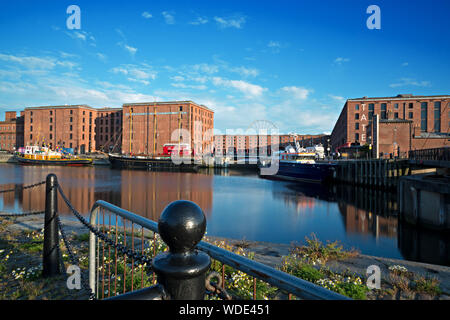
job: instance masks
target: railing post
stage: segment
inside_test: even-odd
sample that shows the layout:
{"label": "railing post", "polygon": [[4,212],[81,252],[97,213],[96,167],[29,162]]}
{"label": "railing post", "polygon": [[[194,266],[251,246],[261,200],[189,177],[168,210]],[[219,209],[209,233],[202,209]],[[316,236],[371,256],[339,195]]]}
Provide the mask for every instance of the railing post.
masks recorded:
{"label": "railing post", "polygon": [[49,174],[46,179],[45,209],[44,228],[43,260],[43,276],[48,277],[56,275],[61,273],[60,266],[60,258],[58,246],[59,240],[57,219],[57,177],[53,174]]}
{"label": "railing post", "polygon": [[153,259],[153,269],[156,273],[158,277],[158,282],[165,288],[171,299],[178,300],[203,300],[205,295],[205,287],[206,273],[210,266],[211,262],[209,255],[196,249],[196,245],[200,242],[203,237],[206,230],[206,218],[201,208],[193,202],[184,200],[179,200],[173,202],[166,207],[159,218],[158,225],[158,230],[160,235],[163,240],[169,247],[169,252],[160,254]]}

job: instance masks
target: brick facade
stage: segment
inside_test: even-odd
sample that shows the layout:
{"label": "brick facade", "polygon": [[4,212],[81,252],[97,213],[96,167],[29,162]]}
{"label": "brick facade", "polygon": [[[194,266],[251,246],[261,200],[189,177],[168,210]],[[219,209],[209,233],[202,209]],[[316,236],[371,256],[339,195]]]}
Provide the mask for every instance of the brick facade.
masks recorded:
{"label": "brick facade", "polygon": [[[408,94],[391,97],[348,99],[345,104],[332,132],[331,141],[333,151],[343,145],[354,143],[362,145],[371,144],[368,135],[367,130],[370,125],[374,115],[378,115],[380,120],[380,136],[379,145],[391,145],[395,142],[401,145],[401,150],[430,148],[432,146],[436,147],[449,146],[449,141],[450,111],[449,112],[450,95],[432,96],[416,96]],[[411,134],[405,127],[404,121],[410,123]],[[431,143],[422,143],[426,140]],[[411,135],[411,143],[409,141]]]}
{"label": "brick facade", "polygon": [[95,120],[97,116],[97,110],[86,105],[67,105],[63,106],[30,107],[25,109],[24,132],[24,145],[40,145],[44,144],[53,148],[57,147],[73,148],[76,153],[82,153],[96,151],[95,130]]}
{"label": "brick facade", "polygon": [[123,105],[122,142],[122,152],[126,154],[137,154],[160,155],[163,153],[163,145],[169,143],[188,143],[195,154],[200,154],[207,151],[209,147],[212,147],[214,123],[214,112],[205,106],[199,105],[191,101],[176,101],[172,102],[136,103]]}
{"label": "brick facade", "polygon": [[21,112],[19,118],[16,111],[6,111],[5,114],[5,121],[0,121],[0,150],[4,150],[12,152],[16,150],[23,145],[24,131],[24,117],[23,112]]}

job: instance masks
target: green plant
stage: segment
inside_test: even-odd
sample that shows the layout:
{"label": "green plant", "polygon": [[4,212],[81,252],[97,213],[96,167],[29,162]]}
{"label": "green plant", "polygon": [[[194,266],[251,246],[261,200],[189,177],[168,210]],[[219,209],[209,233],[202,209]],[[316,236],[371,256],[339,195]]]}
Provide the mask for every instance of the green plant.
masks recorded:
{"label": "green plant", "polygon": [[439,295],[443,292],[442,291],[439,285],[439,281],[434,278],[430,278],[420,277],[413,282],[414,287],[414,291],[421,293],[424,293],[432,295]]}
{"label": "green plant", "polygon": [[291,251],[291,253],[294,257],[306,260],[314,265],[317,264],[324,264],[330,260],[336,260],[343,259],[355,256],[359,253],[355,250],[344,250],[343,246],[339,244],[339,241],[327,241],[327,244],[323,244],[316,236],[313,232],[311,238],[305,237],[306,245],[300,246],[295,246]]}

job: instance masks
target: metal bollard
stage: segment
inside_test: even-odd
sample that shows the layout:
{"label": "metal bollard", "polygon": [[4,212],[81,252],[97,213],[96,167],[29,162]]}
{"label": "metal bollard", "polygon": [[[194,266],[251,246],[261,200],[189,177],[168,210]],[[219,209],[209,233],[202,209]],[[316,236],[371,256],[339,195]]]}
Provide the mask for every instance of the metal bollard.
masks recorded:
{"label": "metal bollard", "polygon": [[152,264],[158,278],[158,282],[165,288],[171,299],[178,300],[203,300],[205,295],[205,285],[206,273],[210,266],[211,262],[209,255],[195,249],[196,245],[200,242],[203,237],[206,230],[206,218],[201,208],[193,202],[184,200],[179,200],[173,202],[166,207],[159,218],[158,225],[158,230],[161,237],[169,248],[169,252],[162,253],[155,257]]}
{"label": "metal bollard", "polygon": [[48,277],[60,274],[61,273],[60,266],[60,257],[58,247],[59,239],[58,230],[58,226],[56,218],[57,210],[57,177],[53,174],[49,174],[46,179],[45,211],[44,226],[43,262],[43,277]]}

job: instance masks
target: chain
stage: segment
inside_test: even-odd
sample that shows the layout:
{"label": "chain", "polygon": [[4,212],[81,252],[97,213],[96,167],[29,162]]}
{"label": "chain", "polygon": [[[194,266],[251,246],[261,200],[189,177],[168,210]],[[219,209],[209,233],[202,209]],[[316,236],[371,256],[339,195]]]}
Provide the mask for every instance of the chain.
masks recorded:
{"label": "chain", "polygon": [[[218,272],[214,271],[213,271],[206,277],[205,284],[207,290],[212,294],[217,294],[221,299],[226,300],[231,300],[233,299],[231,295],[227,292],[222,282],[222,278],[220,274]],[[210,280],[215,277],[218,281],[218,283],[215,283]]]}
{"label": "chain", "polygon": [[44,211],[37,211],[35,212],[26,212],[15,214],[11,213],[9,214],[0,214],[0,217],[4,217],[8,218],[15,217],[21,217],[35,215],[43,214],[46,212]]}
{"label": "chain", "polygon": [[[70,259],[73,265],[79,265],[78,261],[80,260],[77,258],[73,252],[62,225],[60,219],[58,215],[56,215],[56,219],[60,232],[63,241],[68,253]],[[95,300],[95,295],[92,291],[89,285],[86,281],[81,272],[81,282],[84,288],[89,294],[89,300]],[[60,252],[59,242],[58,244],[58,249]]]}
{"label": "chain", "polygon": [[35,187],[46,183],[46,181],[42,181],[31,185],[21,187],[17,187],[17,185],[15,188],[4,190],[0,190],[0,193],[12,192],[18,190],[23,190]]}
{"label": "chain", "polygon": [[135,260],[133,261],[139,262],[143,264],[147,264],[147,267],[151,266],[152,259],[147,257],[148,256],[143,255],[138,252],[128,248],[119,243],[115,243],[115,241],[104,234],[103,232],[92,225],[83,217],[81,215],[72,205],[63,192],[63,190],[58,183],[57,187],[64,201],[69,208],[82,224],[87,228],[97,237],[116,249],[123,254]]}

